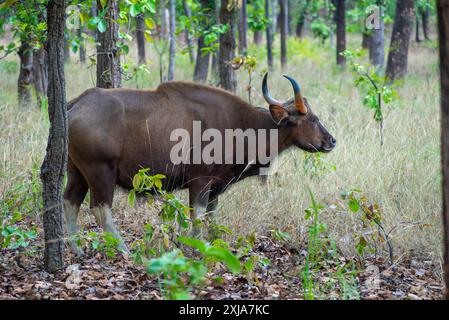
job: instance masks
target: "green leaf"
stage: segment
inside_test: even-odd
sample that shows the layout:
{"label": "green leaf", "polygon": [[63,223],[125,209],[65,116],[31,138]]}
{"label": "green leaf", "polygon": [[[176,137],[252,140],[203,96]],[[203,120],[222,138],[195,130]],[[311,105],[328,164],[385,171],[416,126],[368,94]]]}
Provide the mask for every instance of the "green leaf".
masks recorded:
{"label": "green leaf", "polygon": [[179,237],[178,236],[178,241],[188,246],[189,246],[199,250],[198,251],[203,254],[206,252],[206,243],[198,239],[193,238]]}
{"label": "green leaf", "polygon": [[359,211],[360,207],[360,206],[357,200],[355,199],[350,199],[348,203],[349,209],[353,212],[355,213]]}
{"label": "green leaf", "polygon": [[128,198],[128,203],[133,207],[135,203],[136,195],[136,194],[135,190],[131,190],[129,193]]}
{"label": "green leaf", "polygon": [[148,28],[149,29],[153,29],[155,28],[155,24],[153,19],[149,18],[146,18],[144,21],[145,23]]}
{"label": "green leaf", "polygon": [[104,33],[106,30],[107,29],[106,22],[104,19],[102,19],[98,22],[97,27],[97,29],[102,33]]}
{"label": "green leaf", "polygon": [[241,270],[241,266],[239,261],[236,256],[226,249],[218,247],[208,247],[206,251],[205,255],[209,257],[214,257],[224,262],[233,273],[239,273]]}

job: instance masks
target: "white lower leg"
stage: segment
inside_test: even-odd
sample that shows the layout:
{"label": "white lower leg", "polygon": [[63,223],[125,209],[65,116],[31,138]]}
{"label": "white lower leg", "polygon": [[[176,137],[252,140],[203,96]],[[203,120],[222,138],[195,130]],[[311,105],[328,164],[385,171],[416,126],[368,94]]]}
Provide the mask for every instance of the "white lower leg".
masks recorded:
{"label": "white lower leg", "polygon": [[112,213],[111,209],[107,206],[100,206],[98,207],[93,207],[92,211],[96,219],[98,225],[102,227],[105,232],[109,232],[113,234],[115,238],[116,238],[121,241],[119,247],[127,252],[129,252],[123,240],[112,219]]}
{"label": "white lower leg", "polygon": [[79,255],[82,254],[82,250],[78,246],[73,236],[77,233],[79,229],[77,223],[78,213],[80,207],[74,204],[71,204],[68,200],[64,200],[64,205],[65,231],[68,238],[68,241],[73,252]]}

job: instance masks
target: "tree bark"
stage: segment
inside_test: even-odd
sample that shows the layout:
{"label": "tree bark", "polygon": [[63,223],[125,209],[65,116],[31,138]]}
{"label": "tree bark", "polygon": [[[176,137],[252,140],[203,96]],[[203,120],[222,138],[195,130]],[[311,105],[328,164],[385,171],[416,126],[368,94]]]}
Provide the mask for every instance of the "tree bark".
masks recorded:
{"label": "tree bark", "polygon": [[160,24],[160,35],[159,33],[160,38],[165,38],[167,33],[166,20],[166,0],[159,0],[159,6]]}
{"label": "tree bark", "polygon": [[345,65],[345,57],[340,54],[346,50],[346,43],[345,20],[345,0],[337,0],[336,3],[335,19],[336,21],[336,35],[337,39],[336,52],[336,61],[337,65]]}
{"label": "tree bark", "polygon": [[167,80],[170,81],[174,79],[175,57],[176,46],[175,37],[175,21],[176,17],[175,14],[176,0],[169,0],[169,44],[170,42],[169,49],[169,62],[168,75]]}
{"label": "tree bark", "polygon": [[41,169],[41,174],[43,198],[43,224],[45,244],[44,259],[45,269],[49,272],[53,272],[63,267],[63,253],[64,249],[63,234],[63,204],[62,200],[64,175],[66,171],[68,148],[67,108],[65,92],[64,59],[64,33],[66,0],[49,0],[47,8],[48,52],[49,65],[48,74],[49,78],[48,95],[48,109],[50,125],[46,154]]}
{"label": "tree bark", "polygon": [[[188,49],[190,61],[191,65],[192,64],[195,62],[194,51],[192,40],[189,28],[186,28],[185,32],[187,47],[188,45]],[[189,20],[190,21],[192,21],[192,15],[191,10],[187,4],[186,0],[183,0],[183,6],[185,13]]]}
{"label": "tree bark", "polygon": [[136,16],[136,35],[138,54],[138,61],[139,65],[144,64],[145,64],[146,59],[145,44],[145,35],[144,37],[145,27],[144,18],[143,14],[140,14]]}
{"label": "tree bark", "polygon": [[380,71],[384,67],[385,59],[385,36],[384,38],[385,27],[383,17],[382,7],[379,7],[379,16],[380,14],[379,23],[379,28],[373,29],[371,37],[369,54],[370,62],[373,66],[376,66]]}
{"label": "tree bark", "polygon": [[235,27],[236,13],[238,6],[236,2],[232,0],[221,0],[221,9],[220,11],[221,23],[229,26],[228,30],[224,33],[220,35],[219,58],[219,66],[220,86],[224,89],[232,92],[236,92],[236,79],[235,72],[231,65],[231,62],[235,56]]}
{"label": "tree bark", "polygon": [[287,13],[288,15],[287,8],[287,0],[279,0],[280,11],[279,16],[279,23],[281,43],[281,67],[285,69],[287,62],[287,42],[288,28]]}
{"label": "tree bark", "polygon": [[[108,9],[106,13],[105,18],[108,27],[104,33],[97,32],[97,41],[101,44],[97,49],[97,87],[106,88],[116,88],[121,87],[121,75],[120,56],[119,49],[116,44],[118,36],[118,25],[117,21],[119,9],[118,5],[118,1],[112,0],[108,0],[107,3]],[[97,5],[98,11],[102,10],[101,1],[97,0]]]}
{"label": "tree bark", "polygon": [[271,7],[271,0],[265,0],[265,18],[266,18],[268,22],[266,28],[266,37],[267,57],[267,61],[270,71],[273,69],[273,60],[272,45],[273,39],[272,30],[272,20],[270,15]]}
{"label": "tree bark", "polygon": [[421,13],[422,21],[422,25],[424,37],[425,40],[430,40],[429,33],[429,26],[430,10],[428,0],[427,3],[426,7]]}
{"label": "tree bark", "polygon": [[390,51],[388,57],[386,72],[387,78],[391,81],[404,77],[407,72],[407,65],[409,44],[413,27],[414,15],[414,0],[397,0],[396,15],[394,23],[390,45]]}
{"label": "tree bark", "polygon": [[441,93],[441,156],[442,178],[442,205],[443,227],[444,273],[445,291],[444,298],[449,301],[449,1],[445,0],[437,0],[438,29],[439,33],[440,76],[441,83],[440,87]]}
{"label": "tree bark", "polygon": [[253,41],[255,45],[259,46],[262,42],[262,36],[263,38],[262,31],[260,30],[255,30],[253,34]]}
{"label": "tree bark", "polygon": [[238,27],[239,35],[239,52],[241,55],[245,55],[247,50],[247,0],[242,0],[242,4],[240,10]]}
{"label": "tree bark", "polygon": [[30,107],[32,103],[32,95],[33,73],[33,51],[30,45],[30,41],[24,38],[21,42],[21,45],[18,51],[20,62],[20,70],[18,80],[18,103],[19,107]]}
{"label": "tree bark", "polygon": [[419,19],[418,14],[416,14],[415,19],[415,42],[419,43],[420,41],[421,43],[419,28]]}
{"label": "tree bark", "polygon": [[364,49],[368,49],[369,51],[370,47],[372,38],[372,35],[365,31],[362,35],[362,48]]}
{"label": "tree bark", "polygon": [[47,96],[48,80],[48,63],[47,54],[44,48],[40,48],[33,52],[33,79],[36,96],[37,102],[37,107],[42,108],[43,98]]}
{"label": "tree bark", "polygon": [[86,61],[86,51],[84,38],[82,37],[83,31],[82,27],[81,27],[77,29],[77,34],[79,41],[80,45],[79,46],[79,57],[80,63],[84,64]]}
{"label": "tree bark", "polygon": [[[204,36],[200,35],[197,41],[198,42],[196,60],[194,74],[194,81],[199,82],[206,82],[208,73],[211,54],[209,52],[205,53],[201,50],[206,47]],[[214,18],[214,14],[215,4],[214,0],[200,0],[201,7],[204,18],[202,21],[202,28],[205,30],[209,30],[213,24]]]}

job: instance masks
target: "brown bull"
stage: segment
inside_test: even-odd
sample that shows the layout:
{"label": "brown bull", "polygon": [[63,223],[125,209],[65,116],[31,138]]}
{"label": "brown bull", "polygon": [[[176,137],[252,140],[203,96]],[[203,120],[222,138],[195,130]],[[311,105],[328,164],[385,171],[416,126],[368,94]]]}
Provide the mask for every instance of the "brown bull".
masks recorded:
{"label": "brown bull", "polygon": [[[69,236],[77,232],[77,220],[79,208],[89,188],[91,193],[90,206],[98,224],[121,239],[112,219],[111,210],[115,185],[131,190],[133,177],[140,168],[150,168],[152,174],[160,173],[166,176],[163,188],[169,190],[188,188],[190,205],[193,209],[192,220],[204,213],[213,213],[217,206],[218,197],[229,185],[246,177],[258,174],[260,168],[270,164],[262,164],[257,158],[250,158],[245,150],[242,163],[174,163],[170,156],[177,142],[170,139],[175,129],[181,129],[193,136],[193,121],[200,121],[202,130],[213,128],[222,134],[227,129],[277,130],[277,154],[292,146],[296,146],[308,152],[330,152],[337,142],[321,124],[302,95],[299,86],[293,78],[285,77],[293,84],[294,98],[284,102],[274,100],[268,92],[266,74],[262,86],[264,97],[269,105],[269,111],[253,107],[235,95],[219,89],[193,83],[179,82],[162,83],[155,91],[124,89],[89,89],[68,104],[69,137],[68,182],[64,197],[64,207],[67,231]],[[256,148],[263,148],[268,153],[273,142],[267,138]],[[76,253],[81,253],[72,240],[71,247]],[[189,150],[195,149],[195,141],[190,141]],[[187,155],[192,160],[192,152]],[[235,154],[231,160],[237,160]],[[243,143],[249,148],[248,142]]]}

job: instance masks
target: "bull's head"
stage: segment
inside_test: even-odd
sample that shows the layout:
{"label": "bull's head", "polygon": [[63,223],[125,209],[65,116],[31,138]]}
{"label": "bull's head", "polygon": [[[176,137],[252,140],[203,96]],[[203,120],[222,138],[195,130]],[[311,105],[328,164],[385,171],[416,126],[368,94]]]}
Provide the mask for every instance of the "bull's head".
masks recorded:
{"label": "bull's head", "polygon": [[288,135],[294,145],[308,152],[330,152],[336,145],[336,141],[333,137],[320,122],[318,118],[312,111],[306,98],[302,97],[300,86],[293,78],[283,75],[292,83],[294,94],[294,98],[283,102],[275,100],[269,93],[267,85],[267,79],[268,73],[266,73],[263,80],[262,89],[263,95],[269,106],[269,111],[274,122],[281,128],[288,130]]}

